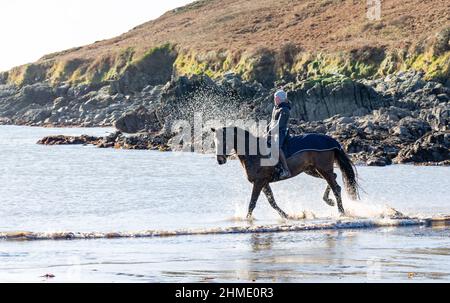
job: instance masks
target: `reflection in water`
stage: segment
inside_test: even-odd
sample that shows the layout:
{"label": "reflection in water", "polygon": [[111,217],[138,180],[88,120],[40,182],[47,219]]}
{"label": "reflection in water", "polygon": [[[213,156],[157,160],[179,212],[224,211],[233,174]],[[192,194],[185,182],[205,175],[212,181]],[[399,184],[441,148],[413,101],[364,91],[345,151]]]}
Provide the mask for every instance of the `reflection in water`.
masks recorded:
{"label": "reflection in water", "polygon": [[[44,274],[49,272],[56,275],[55,282],[67,281],[66,273],[70,268],[66,261],[74,256],[79,258],[83,281],[118,281],[173,282],[285,282],[308,281],[403,281],[413,280],[424,281],[450,278],[449,245],[448,229],[438,229],[414,227],[388,231],[390,229],[342,231],[316,231],[297,233],[274,233],[192,236],[186,237],[81,241],[83,240],[66,241],[2,242],[0,270],[0,280],[5,281],[21,280],[27,279],[33,281]],[[34,254],[22,254],[31,250]],[[18,257],[25,262],[18,263]]]}
{"label": "reflection in water", "polygon": [[265,233],[261,233],[259,234],[252,234],[250,238],[250,244],[253,252],[258,252],[272,249],[273,241],[273,237],[274,235],[270,233],[269,234]]}
{"label": "reflection in water", "polygon": [[[293,234],[282,235],[278,234],[268,234],[264,233],[250,235],[249,240],[250,256],[245,261],[240,263],[240,268],[234,272],[234,277],[240,280],[261,281],[259,280],[284,281],[290,281],[292,277],[306,277],[323,274],[317,272],[317,267],[332,268],[336,268],[336,270],[329,274],[337,276],[344,274],[339,268],[349,268],[352,262],[357,262],[357,268],[363,268],[366,264],[367,260],[348,260],[348,252],[354,250],[358,243],[358,236],[359,232],[336,230],[338,231],[315,232],[311,232],[307,237],[300,240]],[[352,275],[362,275],[366,272],[359,270]],[[267,268],[262,271],[261,268]]]}

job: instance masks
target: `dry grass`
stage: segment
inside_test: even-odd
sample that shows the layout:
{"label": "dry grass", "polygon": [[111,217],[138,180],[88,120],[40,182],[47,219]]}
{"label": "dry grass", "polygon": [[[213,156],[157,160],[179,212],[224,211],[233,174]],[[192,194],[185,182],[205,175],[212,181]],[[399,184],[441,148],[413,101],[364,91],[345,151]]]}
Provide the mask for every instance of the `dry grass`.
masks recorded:
{"label": "dry grass", "polygon": [[366,17],[366,1],[346,0],[203,0],[170,12],[156,20],[145,23],[118,37],[56,54],[46,56],[41,60],[77,58],[92,59],[133,47],[138,55],[155,46],[169,42],[177,45],[182,48],[195,50],[201,52],[224,49],[232,51],[245,51],[252,52],[263,47],[277,51],[289,44],[288,57],[295,48],[312,52],[317,51],[325,52],[348,51],[366,46],[378,47],[382,46],[391,49],[417,44],[418,40],[424,39],[441,28],[450,25],[450,2],[446,0],[432,0],[428,1],[412,0],[382,0],[382,21],[369,21]]}

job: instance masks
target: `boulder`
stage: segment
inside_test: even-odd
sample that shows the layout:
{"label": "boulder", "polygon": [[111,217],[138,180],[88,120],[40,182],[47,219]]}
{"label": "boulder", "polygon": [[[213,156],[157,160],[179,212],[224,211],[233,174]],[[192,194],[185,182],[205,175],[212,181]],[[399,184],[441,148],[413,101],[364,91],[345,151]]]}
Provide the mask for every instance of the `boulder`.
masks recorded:
{"label": "boulder", "polygon": [[370,157],[366,162],[367,166],[374,166],[383,167],[391,164],[392,162],[389,158],[385,157]]}
{"label": "boulder", "polygon": [[156,131],[161,130],[162,126],[155,112],[148,111],[145,107],[142,106],[137,109],[133,111],[123,114],[114,124],[115,128],[122,132],[127,133],[135,133],[143,131]]}
{"label": "boulder", "polygon": [[379,93],[378,93],[371,87],[359,82],[353,81],[349,79],[334,80],[330,83],[318,82],[313,83],[303,82],[288,91],[288,97],[292,105],[292,118],[308,121],[322,120],[333,116],[337,114],[350,115],[354,112],[363,113],[387,105]]}
{"label": "boulder", "polygon": [[47,105],[47,104],[52,102],[56,97],[56,95],[52,88],[49,85],[41,83],[36,83],[36,84],[24,86],[21,90],[20,100],[22,103],[29,104]]}
{"label": "boulder", "polygon": [[450,131],[450,103],[440,103],[440,104],[431,108],[421,110],[419,116],[421,119],[429,123],[433,130],[438,131]]}
{"label": "boulder", "polygon": [[25,112],[21,117],[22,120],[26,123],[43,123],[47,118],[51,116],[52,112],[48,109],[43,108],[45,109],[30,109]]}
{"label": "boulder", "polygon": [[435,163],[444,162],[450,160],[450,133],[446,132],[430,132],[430,133],[416,141],[413,145],[408,146],[400,151],[398,155],[394,160],[397,163],[422,163],[431,162]]}
{"label": "boulder", "polygon": [[54,136],[48,136],[41,139],[37,142],[37,144],[48,145],[69,145],[90,144],[94,144],[100,139],[97,137],[85,135],[77,136],[72,136],[56,135]]}

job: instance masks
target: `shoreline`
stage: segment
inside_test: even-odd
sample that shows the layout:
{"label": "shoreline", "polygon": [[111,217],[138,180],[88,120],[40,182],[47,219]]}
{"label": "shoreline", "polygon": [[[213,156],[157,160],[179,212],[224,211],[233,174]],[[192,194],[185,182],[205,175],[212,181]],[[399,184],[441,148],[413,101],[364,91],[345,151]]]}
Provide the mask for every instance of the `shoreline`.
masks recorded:
{"label": "shoreline", "polygon": [[[172,151],[177,152],[182,150],[172,149],[170,142],[170,138],[166,137],[158,133],[153,133],[131,134],[125,135],[119,131],[115,131],[105,136],[100,137],[87,135],[74,136],[58,135],[53,135],[47,136],[38,140],[37,144],[53,146],[66,145],[90,145],[99,148],[109,148],[135,150],[155,150],[163,152],[168,152]],[[367,154],[356,154],[348,154],[357,166],[374,166],[383,167],[391,165],[399,164],[419,166],[430,166],[445,167],[450,166],[450,160],[435,162],[431,161],[421,162],[416,162],[412,161],[403,163],[399,162],[392,162],[388,164],[381,162],[369,162],[361,160],[361,158],[368,158]],[[204,154],[213,154],[210,152],[204,152]]]}

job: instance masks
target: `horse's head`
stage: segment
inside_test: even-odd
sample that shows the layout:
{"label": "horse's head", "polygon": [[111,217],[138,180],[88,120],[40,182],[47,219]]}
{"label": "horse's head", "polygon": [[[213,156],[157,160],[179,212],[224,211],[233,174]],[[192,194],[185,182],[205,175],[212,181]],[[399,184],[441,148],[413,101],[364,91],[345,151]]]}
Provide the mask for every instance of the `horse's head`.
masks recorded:
{"label": "horse's head", "polygon": [[[211,131],[214,132],[214,139],[216,150],[216,156],[218,164],[221,165],[225,164],[227,161],[227,157],[233,154],[234,144],[234,140],[227,140],[227,133],[231,133],[230,132],[234,134],[233,128],[229,128],[223,127],[218,129],[212,128],[211,127]],[[233,142],[228,142],[228,141],[232,141]]]}
{"label": "horse's head", "polygon": [[215,135],[214,138],[216,149],[217,162],[221,165],[227,163],[227,157],[234,155],[242,156],[257,155],[257,145],[258,141],[257,138],[251,135],[250,132],[242,128],[234,126],[224,127],[217,129],[211,128]]}

